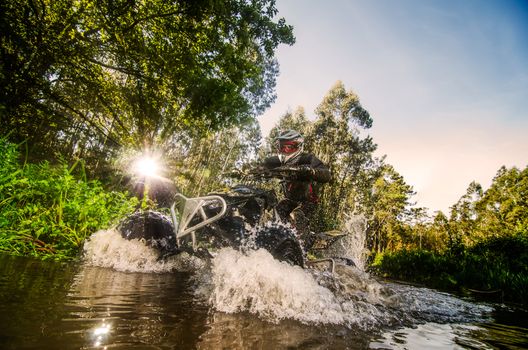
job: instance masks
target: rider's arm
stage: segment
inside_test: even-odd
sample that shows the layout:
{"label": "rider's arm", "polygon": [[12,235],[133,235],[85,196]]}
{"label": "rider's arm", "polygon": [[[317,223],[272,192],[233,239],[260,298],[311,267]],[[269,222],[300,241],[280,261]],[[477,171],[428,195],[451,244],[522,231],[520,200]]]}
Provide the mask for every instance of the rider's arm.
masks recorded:
{"label": "rider's arm", "polygon": [[282,164],[278,156],[271,156],[271,157],[265,158],[262,164],[263,167],[267,169],[273,169],[281,166]]}
{"label": "rider's arm", "polygon": [[323,183],[329,182],[331,179],[331,173],[328,167],[320,160],[316,157],[312,156],[310,167],[311,166],[313,170],[313,173],[312,180]]}
{"label": "rider's arm", "polygon": [[297,166],[299,170],[297,177],[298,180],[309,181],[314,181],[324,183],[331,181],[331,173],[328,167],[320,160],[312,154],[305,154]]}

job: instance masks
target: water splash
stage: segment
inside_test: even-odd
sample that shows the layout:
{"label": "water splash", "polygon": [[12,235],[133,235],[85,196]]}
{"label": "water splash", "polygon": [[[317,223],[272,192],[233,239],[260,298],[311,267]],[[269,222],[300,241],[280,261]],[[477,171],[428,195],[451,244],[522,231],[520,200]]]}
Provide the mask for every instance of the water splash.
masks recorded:
{"label": "water splash", "polygon": [[346,215],[346,219],[341,230],[346,235],[339,239],[327,248],[323,254],[326,257],[330,257],[337,256],[351,259],[359,269],[364,270],[368,253],[367,249],[365,248],[366,236],[366,231],[367,219],[362,215]]}
{"label": "water splash", "polygon": [[214,258],[211,274],[212,289],[210,299],[211,303],[217,310],[229,313],[248,311],[261,316],[272,321],[278,321],[285,318],[292,318],[308,322],[339,323],[343,322],[342,314],[339,304],[335,302],[335,297],[328,289],[321,286],[304,270],[275,260],[267,251],[261,249],[250,253],[246,255],[232,249],[224,249]]}
{"label": "water splash", "polygon": [[86,264],[93,266],[105,267],[114,269],[118,271],[137,272],[155,272],[186,271],[193,272],[203,268],[205,263],[201,260],[185,253],[165,259],[160,259],[159,254],[155,249],[146,245],[140,240],[126,240],[114,229],[108,230],[101,230],[93,234],[85,243],[83,249],[83,258]]}
{"label": "water splash", "polygon": [[392,295],[385,290],[381,285],[373,280],[368,280],[368,275],[354,267],[339,266],[335,276],[313,270],[308,270],[275,260],[268,252],[262,249],[245,254],[231,249],[222,249],[214,259],[210,273],[202,279],[202,287],[198,292],[203,296],[208,296],[208,300],[216,310],[228,313],[249,312],[271,322],[278,322],[284,319],[293,319],[310,324],[342,324],[356,327],[367,328],[390,322],[394,316],[377,305],[391,305],[395,302]]}
{"label": "water splash", "polygon": [[[87,265],[111,268],[119,271],[140,272],[157,272],[186,271],[193,272],[195,295],[201,300],[217,311],[229,314],[247,312],[269,322],[277,323],[286,319],[296,320],[308,324],[331,324],[366,330],[395,325],[412,325],[427,322],[445,322],[475,320],[490,311],[486,308],[431,290],[379,282],[361,269],[353,266],[337,265],[334,274],[313,269],[304,269],[274,259],[269,252],[262,249],[238,251],[231,248],[220,249],[209,263],[188,255],[182,255],[161,260],[155,250],[138,240],[124,240],[116,230],[102,230],[93,235],[84,245],[84,259]],[[341,244],[345,253],[350,254],[350,245]],[[357,227],[360,233],[361,224],[351,224],[351,227]]]}
{"label": "water splash", "polygon": [[475,309],[475,305],[441,293],[407,286],[392,288],[386,284],[378,282],[368,274],[355,267],[338,265],[334,274],[294,266],[275,260],[265,249],[244,253],[230,249],[222,249],[214,259],[209,273],[202,275],[197,293],[211,304],[215,310],[227,313],[249,312],[267,321],[276,323],[286,319],[293,319],[308,324],[332,324],[367,330],[392,325],[408,325],[430,321],[436,322],[474,319],[489,311],[485,307]]}

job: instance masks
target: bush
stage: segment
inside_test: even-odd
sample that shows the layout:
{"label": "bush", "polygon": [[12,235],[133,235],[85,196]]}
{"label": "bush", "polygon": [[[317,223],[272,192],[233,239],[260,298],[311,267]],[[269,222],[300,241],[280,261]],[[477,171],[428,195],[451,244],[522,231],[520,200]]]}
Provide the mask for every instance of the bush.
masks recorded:
{"label": "bush", "polygon": [[448,289],[455,288],[456,282],[452,275],[453,265],[452,261],[445,256],[435,254],[425,250],[403,250],[395,252],[387,252],[379,255],[373,265],[376,271],[384,276],[427,285],[435,288]]}
{"label": "bush", "polygon": [[70,259],[78,255],[79,249],[84,239],[97,230],[108,227],[125,214],[132,211],[137,204],[137,198],[129,197],[126,192],[106,191],[99,181],[87,181],[81,161],[70,167],[64,163],[54,166],[46,162],[35,164],[18,164],[19,153],[16,146],[0,137],[0,154],[4,155],[0,160],[0,251],[16,255],[26,255],[55,260]]}
{"label": "bush", "polygon": [[505,294],[505,298],[528,304],[528,241],[525,234],[515,234],[517,235],[502,237],[495,237],[482,242],[476,245],[467,251],[462,262],[463,267],[460,271],[458,279],[464,281],[464,285],[469,288],[481,290],[500,291]]}
{"label": "bush", "polygon": [[528,303],[528,240],[525,233],[512,236],[487,239],[473,247],[454,254],[447,253],[442,255],[420,250],[389,252],[378,255],[372,266],[377,273],[387,277],[424,284],[430,287],[448,290],[471,290],[485,292],[497,292],[507,300],[525,304]]}

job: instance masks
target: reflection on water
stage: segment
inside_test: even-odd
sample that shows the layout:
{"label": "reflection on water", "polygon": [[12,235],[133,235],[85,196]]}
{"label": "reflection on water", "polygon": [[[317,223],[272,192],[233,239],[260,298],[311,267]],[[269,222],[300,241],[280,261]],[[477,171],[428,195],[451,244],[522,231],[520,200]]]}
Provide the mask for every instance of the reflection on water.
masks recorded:
{"label": "reflection on water", "polygon": [[92,341],[92,346],[109,345],[126,347],[143,344],[152,344],[163,345],[192,343],[204,330],[207,314],[207,310],[203,304],[196,302],[190,284],[189,275],[185,273],[173,273],[155,274],[119,272],[104,268],[84,266],[75,277],[70,289],[66,303],[69,310],[69,318],[63,318],[61,328],[73,328],[74,332],[80,328],[88,330],[83,336],[84,341]]}
{"label": "reflection on water", "polygon": [[92,341],[94,346],[97,347],[102,345],[106,343],[110,334],[111,326],[112,325],[105,320],[103,320],[101,324],[93,330],[92,335]]}
{"label": "reflection on water", "polygon": [[108,345],[125,348],[149,344],[156,344],[162,347],[170,348],[177,344],[186,345],[195,343],[196,339],[205,329],[207,310],[205,306],[195,302],[189,283],[188,275],[183,273],[155,274],[119,272],[99,267],[81,266],[70,268],[65,265],[39,262],[27,259],[0,256],[0,293],[3,302],[0,307],[0,344],[7,349],[32,348],[36,349],[81,348],[101,348]]}
{"label": "reflection on water", "polygon": [[373,340],[369,345],[369,349],[454,349],[458,348],[467,349],[524,349],[528,348],[528,330],[524,328],[493,323],[489,324],[449,324],[428,323],[386,332],[381,336]]}
{"label": "reflection on water", "polygon": [[470,340],[467,347],[475,349],[488,349],[487,345],[477,339],[467,337],[469,330],[478,328],[474,326],[428,323],[412,328],[405,328],[394,331],[387,332],[377,339],[372,341],[369,345],[369,349],[453,349],[459,347],[463,347],[465,339]]}
{"label": "reflection on water", "polygon": [[[75,264],[61,264],[36,261],[30,259],[0,256],[0,349],[273,349],[395,349],[452,348],[481,349],[504,348],[517,349],[528,348],[527,325],[515,320],[527,320],[525,312],[504,310],[499,311],[428,290],[393,284],[381,283],[374,287],[382,289],[382,297],[376,299],[366,292],[370,285],[356,275],[340,284],[324,276],[294,276],[313,289],[311,277],[331,293],[321,291],[304,295],[290,283],[278,283],[274,273],[291,273],[290,267],[274,266],[263,257],[257,260],[270,266],[267,283],[265,274],[253,277],[253,282],[262,284],[260,291],[283,296],[292,293],[303,300],[305,306],[295,304],[295,297],[284,306],[313,316],[306,308],[311,307],[315,310],[326,302],[313,297],[319,293],[328,297],[334,307],[354,306],[350,312],[364,313],[349,316],[356,323],[314,322],[288,317],[279,319],[269,318],[258,312],[257,302],[265,303],[262,310],[273,310],[282,299],[250,298],[236,287],[217,284],[214,265],[208,273],[172,272],[156,273],[122,272],[107,268]],[[260,292],[251,281],[247,258],[232,254],[224,257],[229,265],[216,264],[226,279],[233,284],[237,275],[242,282],[240,288],[249,288],[254,295]],[[237,306],[232,313],[219,312],[215,305]],[[361,322],[373,325],[369,327],[360,327]],[[232,266],[230,275],[226,266]]]}
{"label": "reflection on water", "polygon": [[200,338],[196,348],[203,349],[317,349],[363,349],[368,346],[369,338],[367,334],[341,326],[320,326],[306,325],[294,320],[284,320],[279,323],[272,323],[264,321],[247,313],[241,313],[229,314],[217,312],[210,317],[208,330]]}

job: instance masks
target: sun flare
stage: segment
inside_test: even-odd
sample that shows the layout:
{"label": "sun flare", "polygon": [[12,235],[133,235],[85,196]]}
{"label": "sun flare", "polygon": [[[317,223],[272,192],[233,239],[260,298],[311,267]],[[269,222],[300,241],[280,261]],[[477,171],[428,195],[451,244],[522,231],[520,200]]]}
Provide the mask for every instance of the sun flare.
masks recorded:
{"label": "sun flare", "polygon": [[160,167],[159,162],[155,159],[149,156],[142,156],[134,162],[132,169],[134,174],[144,177],[150,178],[159,176]]}

